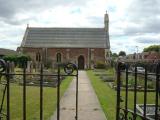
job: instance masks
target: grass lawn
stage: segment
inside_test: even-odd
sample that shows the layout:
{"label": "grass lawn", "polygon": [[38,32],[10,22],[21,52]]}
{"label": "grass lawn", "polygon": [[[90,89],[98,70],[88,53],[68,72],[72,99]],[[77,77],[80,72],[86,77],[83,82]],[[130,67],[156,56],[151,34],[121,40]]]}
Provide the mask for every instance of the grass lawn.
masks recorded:
{"label": "grass lawn", "polygon": [[[10,92],[11,100],[10,98],[11,119],[14,120],[22,120],[23,111],[22,100],[23,91],[23,87],[12,83],[10,88]],[[27,120],[39,120],[39,115],[40,111],[39,107],[40,99],[39,95],[40,93],[39,87],[27,86],[27,106]],[[56,108],[56,102],[57,96],[56,91],[57,93],[57,88],[45,87],[44,88],[44,94],[43,98],[44,108],[43,112],[44,116],[44,120],[45,120],[49,119],[51,115],[52,115]],[[61,96],[63,95],[65,91],[68,87],[70,83],[73,78],[74,77],[68,77],[62,82],[61,87]],[[2,92],[2,91],[0,91],[0,102],[1,104]],[[1,85],[0,87],[2,87]]]}
{"label": "grass lawn", "polygon": [[[92,70],[88,70],[90,71],[87,71],[87,73],[90,79],[94,89],[96,93],[101,105],[106,116],[108,120],[115,120],[116,114],[116,91],[110,88],[107,83],[102,81],[99,77],[100,76],[96,76]],[[151,92],[147,94],[147,102],[148,104],[152,104],[155,103],[155,93]],[[129,103],[128,104],[130,109],[133,109],[133,100],[134,96],[133,98],[134,93],[133,92],[129,92],[128,101]],[[144,96],[143,92],[138,92],[137,97],[138,95],[138,101],[137,99],[138,104],[143,104],[143,96]],[[121,94],[124,100],[124,98],[125,92],[123,91],[122,90]],[[122,106],[124,106],[124,102],[123,101]]]}

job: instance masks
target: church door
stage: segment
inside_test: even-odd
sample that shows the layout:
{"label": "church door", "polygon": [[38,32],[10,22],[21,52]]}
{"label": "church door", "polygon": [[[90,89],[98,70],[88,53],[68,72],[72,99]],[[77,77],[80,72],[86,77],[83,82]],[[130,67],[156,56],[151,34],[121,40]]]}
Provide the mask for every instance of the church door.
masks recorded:
{"label": "church door", "polygon": [[78,57],[78,69],[84,69],[84,57],[82,55]]}

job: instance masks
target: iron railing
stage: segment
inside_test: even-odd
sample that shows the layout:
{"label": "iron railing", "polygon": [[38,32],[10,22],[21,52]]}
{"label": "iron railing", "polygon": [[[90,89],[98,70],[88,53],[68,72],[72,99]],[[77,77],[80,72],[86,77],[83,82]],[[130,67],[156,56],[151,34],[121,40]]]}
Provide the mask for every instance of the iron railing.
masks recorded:
{"label": "iron railing", "polygon": [[[40,64],[40,72],[38,73],[27,73],[26,70],[26,65],[24,62],[23,69],[23,73],[11,73],[10,71],[10,67],[11,67],[9,62],[5,62],[4,60],[0,59],[0,80],[3,75],[5,77],[5,81],[0,81],[1,82],[0,84],[4,86],[0,105],[0,120],[4,119],[9,120],[11,120],[12,119],[10,115],[10,103],[12,102],[10,99],[10,84],[11,76],[22,76],[23,80],[23,116],[23,120],[25,120],[27,119],[26,112],[26,106],[27,108],[26,99],[26,80],[27,76],[33,76],[35,75],[40,77],[39,89],[40,93],[39,95],[40,97],[40,104],[39,108],[40,112],[39,116],[40,120],[43,120],[43,101],[44,91],[43,93],[44,78],[45,76],[56,77],[57,79],[57,120],[60,120],[60,89],[61,77],[69,76],[73,76],[76,77],[76,108],[75,119],[78,120],[78,70],[76,65],[71,63],[62,64],[62,63],[57,64],[58,69],[57,72],[58,73],[50,74],[46,74],[42,71],[44,71],[43,63]],[[5,96],[6,98],[6,107],[4,112],[4,109]],[[61,71],[63,70],[64,72]]]}
{"label": "iron railing", "polygon": [[[160,107],[159,103],[160,99],[160,63],[155,64],[156,68],[156,72],[154,73],[149,73],[147,70],[147,65],[144,66],[145,70],[146,71],[142,72],[137,71],[137,64],[134,65],[134,71],[131,71],[129,68],[129,64],[125,63],[119,62],[117,66],[117,99],[116,116],[116,120],[160,120]],[[151,117],[147,115],[147,96],[149,93],[149,89],[147,88],[148,82],[148,76],[150,75],[155,77],[155,88],[151,91],[156,94],[154,100],[155,98],[154,104],[152,103],[154,112],[154,116]],[[138,97],[138,91],[139,93],[138,84],[138,80],[137,80],[139,76],[143,76],[143,80],[144,86],[140,92],[144,94],[144,96],[142,96],[144,101],[143,102],[143,111],[144,112],[140,113],[137,111]],[[134,84],[131,91],[129,87],[129,75],[132,75],[134,78]],[[133,107],[129,109],[129,96],[130,92],[133,92]],[[125,82],[125,85],[122,85],[122,82]],[[122,93],[122,89],[123,91],[123,96]],[[122,78],[123,75],[123,80]]]}

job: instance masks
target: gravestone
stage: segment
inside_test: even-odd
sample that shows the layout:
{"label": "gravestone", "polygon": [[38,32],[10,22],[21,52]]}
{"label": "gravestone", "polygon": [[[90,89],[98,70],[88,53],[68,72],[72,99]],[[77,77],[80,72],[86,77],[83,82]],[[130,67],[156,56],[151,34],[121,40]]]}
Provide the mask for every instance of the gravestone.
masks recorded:
{"label": "gravestone", "polygon": [[14,62],[11,62],[10,65],[10,72],[13,73],[14,73],[15,66]]}
{"label": "gravestone", "polygon": [[41,63],[40,62],[36,62],[35,65],[35,71],[38,72],[39,72],[41,67]]}
{"label": "gravestone", "polygon": [[[155,105],[153,104],[147,104],[146,107],[146,114],[149,118],[154,119],[155,115]],[[137,104],[136,106],[137,112],[141,114],[142,116],[144,113],[144,105],[142,104]],[[159,109],[158,113],[160,114],[160,109],[159,111],[160,108],[159,106],[159,108],[158,111]]]}
{"label": "gravestone", "polygon": [[[9,65],[9,72],[14,74],[15,73],[14,69],[15,71],[15,66],[14,62],[10,62]],[[14,82],[14,75],[10,75],[9,77],[10,77],[11,82]]]}
{"label": "gravestone", "polygon": [[28,73],[32,73],[33,68],[33,64],[32,61],[28,61],[27,64],[27,71]]}

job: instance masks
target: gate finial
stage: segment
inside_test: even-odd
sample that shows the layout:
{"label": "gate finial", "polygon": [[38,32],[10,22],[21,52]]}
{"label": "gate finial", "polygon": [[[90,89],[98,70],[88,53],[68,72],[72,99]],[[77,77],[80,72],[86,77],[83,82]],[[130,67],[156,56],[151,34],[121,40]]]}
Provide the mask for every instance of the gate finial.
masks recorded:
{"label": "gate finial", "polygon": [[0,73],[4,72],[6,69],[6,62],[2,59],[0,59]]}

